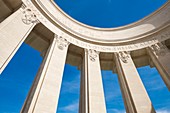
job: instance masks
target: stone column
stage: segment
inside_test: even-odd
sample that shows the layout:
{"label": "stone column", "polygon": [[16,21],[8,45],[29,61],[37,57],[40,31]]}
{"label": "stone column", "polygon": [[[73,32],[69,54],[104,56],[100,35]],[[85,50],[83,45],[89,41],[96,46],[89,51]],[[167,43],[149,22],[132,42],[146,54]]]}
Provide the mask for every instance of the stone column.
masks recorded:
{"label": "stone column", "polygon": [[15,12],[2,22],[0,24],[0,59],[0,73],[2,73],[2,72],[6,66],[12,58],[21,45],[32,30],[34,27],[38,22],[36,16],[32,10],[27,8],[23,5],[22,7]]}
{"label": "stone column", "polygon": [[164,82],[169,90],[170,90],[170,50],[166,47],[167,46],[161,43],[157,43],[159,44],[152,45],[151,47],[147,48],[148,53],[156,67],[160,74]]}
{"label": "stone column", "polygon": [[80,98],[79,113],[106,113],[106,108],[104,94],[102,80],[100,65],[99,58],[99,53],[94,50],[85,50],[85,53],[82,67],[81,84]]}
{"label": "stone column", "polygon": [[130,55],[128,52],[122,52],[118,53],[115,53],[116,69],[117,67],[119,83],[121,88],[122,93],[126,110],[127,113],[155,113],[155,111],[150,100],[143,84],[138,73]]}
{"label": "stone column", "polygon": [[69,44],[66,39],[63,38],[58,36],[55,36],[50,47],[49,48],[46,54],[42,64],[36,77],[34,82],[21,111],[21,113],[55,113],[57,108],[58,104],[59,97],[63,74],[65,63],[67,52],[68,46]]}

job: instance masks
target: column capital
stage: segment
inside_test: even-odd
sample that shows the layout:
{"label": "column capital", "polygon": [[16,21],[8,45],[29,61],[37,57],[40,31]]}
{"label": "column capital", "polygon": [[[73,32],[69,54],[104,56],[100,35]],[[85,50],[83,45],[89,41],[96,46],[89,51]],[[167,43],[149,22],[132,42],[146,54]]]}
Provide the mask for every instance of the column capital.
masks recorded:
{"label": "column capital", "polygon": [[128,51],[124,51],[122,52],[118,52],[118,55],[120,59],[121,59],[123,63],[127,63],[129,58],[130,58],[130,52]]}
{"label": "column capital", "polygon": [[97,57],[98,57],[100,52],[92,49],[86,49],[86,50],[88,53],[89,57],[91,61],[95,62]]}
{"label": "column capital", "polygon": [[164,44],[160,42],[160,43],[155,44],[150,47],[156,54],[157,55],[163,56],[166,55],[167,50],[168,50],[165,44]]}
{"label": "column capital", "polygon": [[54,38],[56,38],[58,47],[61,51],[62,50],[67,47],[69,47],[67,46],[71,43],[69,42],[64,38],[63,37],[56,34],[55,34]]}
{"label": "column capital", "polygon": [[23,4],[21,8],[22,10],[23,15],[22,19],[23,23],[28,24],[26,25],[33,24],[38,24],[39,22],[39,20],[38,20],[36,15],[34,11],[30,8],[29,8]]}

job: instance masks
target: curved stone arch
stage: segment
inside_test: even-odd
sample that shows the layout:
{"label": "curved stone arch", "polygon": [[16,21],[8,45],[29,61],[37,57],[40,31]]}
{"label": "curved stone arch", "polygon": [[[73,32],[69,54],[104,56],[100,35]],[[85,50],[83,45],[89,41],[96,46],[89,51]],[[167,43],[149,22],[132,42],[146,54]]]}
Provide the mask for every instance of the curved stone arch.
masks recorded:
{"label": "curved stone arch", "polygon": [[160,34],[168,36],[165,38],[160,38],[163,36],[151,36],[156,32],[158,32],[164,29],[168,29],[166,30],[169,31],[169,21],[170,11],[169,13],[170,6],[170,2],[168,2],[155,12],[149,16],[137,22],[123,27],[115,28],[97,28],[88,26],[78,22],[70,17],[61,10],[53,1],[39,0],[33,0],[31,1],[23,0],[23,2],[34,10],[38,16],[40,22],[53,32],[64,37],[71,43],[80,47],[84,48],[95,49],[102,52],[107,52],[128,51],[132,51],[137,49],[141,49],[154,44],[165,40],[169,38],[169,33],[164,32]]}
{"label": "curved stone arch", "polygon": [[[0,44],[0,71],[1,73],[13,56],[29,34],[37,24],[41,23],[44,25],[56,35],[49,39],[51,41],[47,51],[44,54],[44,59],[42,64],[33,84],[33,85],[21,111],[21,113],[34,113],[45,112],[54,113],[56,109],[58,102],[64,67],[70,43],[78,46],[84,49],[82,57],[81,68],[82,73],[81,78],[81,86],[80,113],[85,113],[99,112],[106,113],[103,89],[102,85],[100,64],[99,53],[106,52],[107,54],[111,53],[113,55],[109,62],[113,63],[113,59],[115,64],[124,98],[127,113],[155,113],[154,109],[135,67],[130,51],[138,50],[144,48],[154,63],[161,75],[169,90],[170,88],[170,60],[169,62],[170,52],[166,45],[161,42],[170,38],[170,11],[170,2],[168,2],[153,14],[137,22],[123,27],[106,29],[90,27],[80,23],[70,18],[55,5],[53,1],[37,0],[22,0],[23,4],[21,8],[16,11],[1,23],[0,24],[0,34],[2,38],[0,38],[1,43]],[[121,40],[113,39],[115,37],[121,37]],[[59,17],[55,17],[54,13]],[[113,64],[109,67],[113,68]],[[96,103],[100,100],[100,104]],[[107,37],[103,39],[104,35]],[[57,94],[53,93],[57,91]]]}

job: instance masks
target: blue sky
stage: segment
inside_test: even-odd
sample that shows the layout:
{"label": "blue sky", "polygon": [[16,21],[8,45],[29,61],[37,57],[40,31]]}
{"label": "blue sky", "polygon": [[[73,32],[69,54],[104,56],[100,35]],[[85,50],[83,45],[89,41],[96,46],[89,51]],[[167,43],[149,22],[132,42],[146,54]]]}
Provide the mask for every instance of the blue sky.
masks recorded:
{"label": "blue sky", "polygon": [[[57,4],[66,12],[73,17],[81,22],[92,26],[103,27],[115,27],[125,25],[136,21],[140,19],[149,14],[161,6],[167,0],[105,0],[56,0]],[[42,58],[40,57],[40,53],[29,46],[25,44],[23,44],[17,53],[9,64],[5,70],[0,76],[0,113],[19,113],[22,106],[30,88],[35,76],[42,61]],[[150,68],[149,66],[145,66],[137,69],[153,104],[158,113],[170,113],[170,92],[168,91],[159,74],[155,68]],[[61,89],[60,98],[58,108],[58,113],[78,113],[78,109],[80,81],[80,71],[75,67],[66,64],[63,77],[63,81]],[[107,108],[108,113],[124,113],[125,111],[121,94],[118,81],[117,75],[112,73],[111,71],[102,71],[102,75],[105,95]]]}

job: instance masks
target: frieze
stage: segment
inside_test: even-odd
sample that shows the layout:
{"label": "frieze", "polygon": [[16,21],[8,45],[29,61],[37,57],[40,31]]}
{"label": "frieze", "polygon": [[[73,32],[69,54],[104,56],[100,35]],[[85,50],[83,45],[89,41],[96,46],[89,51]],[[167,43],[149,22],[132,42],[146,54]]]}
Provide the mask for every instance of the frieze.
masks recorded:
{"label": "frieze", "polygon": [[[47,14],[53,19],[57,22],[55,23],[59,23],[65,28],[74,34],[75,34],[83,38],[84,39],[96,40],[97,42],[97,39],[105,41],[104,37],[106,37],[106,40],[110,40],[111,38],[115,39],[117,37],[113,38],[113,37],[116,33],[116,35],[124,33],[123,30],[117,30],[113,30],[113,33],[112,30],[108,31],[98,30],[92,28],[86,27],[85,26],[78,23],[77,23],[68,17],[63,14],[64,13],[60,11],[62,10],[54,9],[56,8],[54,4],[52,2],[48,2],[47,1],[48,5],[42,3],[46,0],[36,0],[35,2],[40,5],[41,8],[42,6],[44,11],[45,9],[45,12],[50,12],[51,14]],[[170,15],[169,11],[166,7],[164,10],[160,11],[160,14],[158,13],[156,14],[152,17],[154,18],[149,18],[149,20],[146,19],[146,21],[150,21],[151,23],[146,22],[146,25],[145,23],[139,24],[138,25],[133,27],[128,27],[130,28],[126,30],[134,31],[132,30],[136,28],[138,29],[136,30],[140,30],[141,27],[141,30],[144,26],[148,28],[149,26],[149,31],[145,31],[148,32],[152,30],[156,29],[154,23],[155,23],[154,20],[155,15],[156,15],[157,19],[159,16],[160,15],[164,15],[159,17],[161,18],[169,15]],[[123,34],[124,38],[129,39],[131,40],[130,36],[129,38],[125,37]],[[49,11],[50,7],[55,10],[50,10]],[[121,38],[117,38],[116,40],[121,40]],[[131,35],[131,37],[136,37],[132,35]],[[165,12],[167,13],[165,16]],[[140,33],[137,35],[141,35]],[[52,15],[54,14],[55,12],[55,15]],[[122,32],[123,33],[119,33],[121,32]]]}
{"label": "frieze", "polygon": [[130,45],[114,46],[104,46],[92,44],[88,43],[78,40],[77,39],[70,36],[69,35],[67,36],[68,40],[69,41],[74,44],[81,47],[88,49],[94,49],[98,51],[105,52],[112,52],[127,51],[131,51],[144,48],[148,47],[155,44],[159,42],[161,42],[170,38],[170,32],[165,32],[160,34],[159,34],[156,36],[154,36],[148,40],[148,39],[141,42],[134,43],[128,44]]}
{"label": "frieze", "polygon": [[[71,36],[57,28],[56,27],[56,26],[51,23],[46,17],[42,15],[30,0],[22,0],[24,1],[28,1],[31,8],[34,12],[34,13],[40,21],[40,19],[42,19],[41,22],[50,29],[56,34],[60,34],[62,38],[63,37],[69,42],[80,47],[88,49],[93,49],[97,51],[104,52],[116,52],[127,51],[131,51],[148,47],[157,43],[161,42],[170,38],[170,34],[169,29],[162,32],[156,34],[156,36],[150,36],[147,38],[143,38],[143,40],[141,40],[131,41],[135,43],[130,43],[126,45],[121,45],[121,42],[119,46],[113,44],[103,45],[99,42],[95,42],[95,45],[92,40],[91,40],[94,35],[100,37],[104,35],[105,34],[104,32],[96,31],[94,29],[94,33],[91,33],[87,30],[83,30],[81,27],[81,25],[78,27],[69,23],[68,20],[62,19],[61,14],[58,14],[57,16],[59,20],[60,21],[68,24],[71,28],[72,30],[73,28],[75,32],[76,31],[78,30],[79,33],[87,34],[91,36],[88,41],[84,40],[85,41],[81,40],[83,37],[76,38],[72,36]],[[48,24],[45,24],[42,22],[47,21]],[[37,1],[41,2],[40,0]],[[26,3],[27,5],[29,4],[27,3]],[[55,28],[57,29],[54,29]],[[60,32],[62,33],[59,33]]]}

